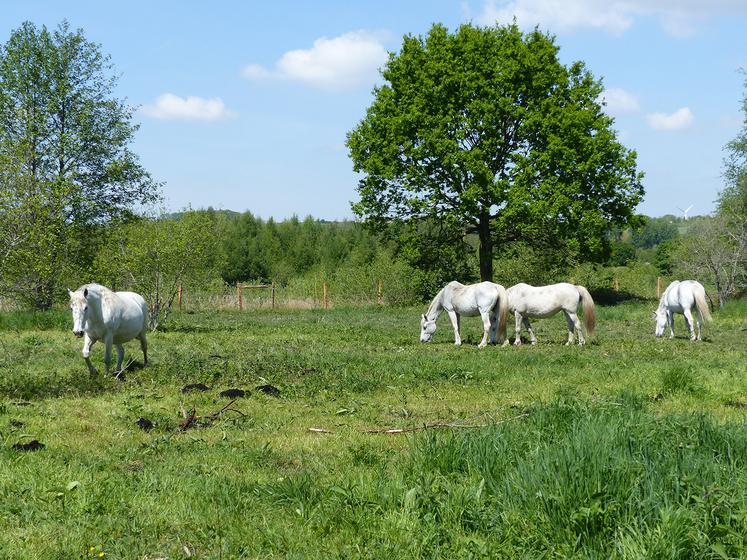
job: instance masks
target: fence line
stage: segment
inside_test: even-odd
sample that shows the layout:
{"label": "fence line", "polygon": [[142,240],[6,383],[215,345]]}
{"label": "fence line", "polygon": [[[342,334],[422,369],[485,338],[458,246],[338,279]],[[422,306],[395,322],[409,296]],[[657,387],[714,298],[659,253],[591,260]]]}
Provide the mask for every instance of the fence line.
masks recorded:
{"label": "fence line", "polygon": [[179,310],[237,309],[241,310],[266,308],[273,309],[283,308],[288,309],[329,309],[337,305],[367,305],[376,304],[383,305],[393,302],[387,300],[381,281],[377,281],[369,290],[352,290],[348,294],[335,289],[334,285],[328,282],[322,282],[320,291],[318,285],[311,285],[304,288],[283,287],[276,284],[250,284],[238,283],[233,286],[226,286],[212,290],[191,290],[182,285],[178,291],[177,300]]}

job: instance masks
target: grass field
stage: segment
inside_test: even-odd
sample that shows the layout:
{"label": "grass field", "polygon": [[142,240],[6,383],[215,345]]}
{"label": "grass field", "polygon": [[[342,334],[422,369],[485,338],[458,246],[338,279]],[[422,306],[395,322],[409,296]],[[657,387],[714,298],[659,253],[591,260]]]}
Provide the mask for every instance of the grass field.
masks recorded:
{"label": "grass field", "polygon": [[[445,316],[431,345],[417,343],[420,308],[395,308],[181,313],[149,338],[152,364],[142,369],[138,343],[128,343],[126,358],[134,359],[125,381],[89,377],[66,312],[0,314],[0,559],[313,558],[747,558],[747,366],[747,301],[716,312],[701,344],[688,342],[680,316],[676,340],[654,340],[651,304],[631,303],[598,308],[598,333],[587,347],[565,347],[565,321],[561,316],[535,322],[538,346],[475,348],[482,332],[476,319],[462,321],[464,345],[456,348]],[[235,387],[251,392],[217,415],[231,400],[218,393]],[[13,447],[34,440],[45,446],[34,452]],[[208,391],[182,393],[184,385],[204,383]],[[101,366],[103,350],[99,344],[93,350],[94,365]],[[146,432],[136,422],[149,419],[154,427]],[[279,395],[255,389],[271,384]],[[383,434],[392,427],[411,431]],[[193,421],[184,430],[184,414]]]}

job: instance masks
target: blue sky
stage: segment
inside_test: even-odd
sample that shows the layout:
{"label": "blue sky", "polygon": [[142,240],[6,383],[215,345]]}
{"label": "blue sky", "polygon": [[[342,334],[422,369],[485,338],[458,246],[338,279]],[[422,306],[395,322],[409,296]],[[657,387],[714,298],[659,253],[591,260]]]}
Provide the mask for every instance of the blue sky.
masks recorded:
{"label": "blue sky", "polygon": [[64,18],[109,54],[120,78],[116,94],[138,108],[135,120],[141,124],[134,147],[144,165],[163,185],[168,209],[216,207],[283,219],[295,214],[327,219],[351,218],[357,180],[344,145],[345,136],[364,115],[387,52],[398,50],[403,34],[423,35],[435,21],[453,29],[466,22],[482,25],[515,20],[525,29],[537,25],[555,35],[563,62],[583,60],[594,75],[603,79],[607,102],[622,143],[638,152],[638,166],[644,173],[645,198],[638,211],[655,217],[691,207],[690,215],[710,213],[722,184],[723,146],[741,130],[744,116],[740,111],[747,62],[747,3],[743,0],[595,0],[429,0],[224,2],[170,1],[89,2],[83,1],[0,0],[0,42],[25,20],[53,28]]}

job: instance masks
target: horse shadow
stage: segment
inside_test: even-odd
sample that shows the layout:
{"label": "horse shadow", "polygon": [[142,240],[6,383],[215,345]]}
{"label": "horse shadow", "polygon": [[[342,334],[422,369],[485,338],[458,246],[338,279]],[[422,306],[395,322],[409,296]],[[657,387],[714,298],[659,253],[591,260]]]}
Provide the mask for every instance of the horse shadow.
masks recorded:
{"label": "horse shadow", "polygon": [[639,296],[639,295],[624,291],[617,291],[610,288],[595,288],[589,290],[595,304],[603,306],[614,306],[622,303],[631,302],[643,303],[652,301],[652,299]]}

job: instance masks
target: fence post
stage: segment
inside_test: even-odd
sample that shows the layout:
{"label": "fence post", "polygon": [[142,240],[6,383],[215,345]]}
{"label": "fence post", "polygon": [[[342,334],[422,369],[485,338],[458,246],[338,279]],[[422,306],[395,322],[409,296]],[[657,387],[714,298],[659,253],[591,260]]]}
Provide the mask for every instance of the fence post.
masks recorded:
{"label": "fence post", "polygon": [[241,288],[241,284],[237,283],[237,294],[238,306],[240,311],[243,310],[242,293]]}
{"label": "fence post", "polygon": [[329,300],[328,297],[328,286],[327,282],[323,282],[323,304],[325,309],[328,309]]}
{"label": "fence post", "polygon": [[658,276],[657,278],[656,291],[657,295],[657,299],[660,298],[661,292],[662,279],[661,276]]}
{"label": "fence post", "polygon": [[378,279],[377,290],[377,303],[379,304],[383,304],[382,282],[383,281],[379,280]]}
{"label": "fence post", "polygon": [[178,292],[177,296],[178,300],[178,307],[181,312],[182,308],[182,286],[180,283],[178,286]]}
{"label": "fence post", "polygon": [[272,282],[271,287],[271,305],[272,309],[275,309],[275,286],[274,282]]}

